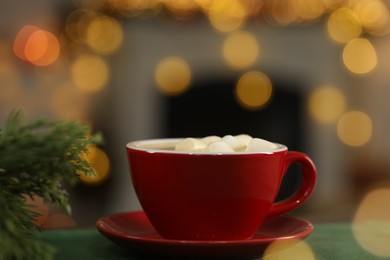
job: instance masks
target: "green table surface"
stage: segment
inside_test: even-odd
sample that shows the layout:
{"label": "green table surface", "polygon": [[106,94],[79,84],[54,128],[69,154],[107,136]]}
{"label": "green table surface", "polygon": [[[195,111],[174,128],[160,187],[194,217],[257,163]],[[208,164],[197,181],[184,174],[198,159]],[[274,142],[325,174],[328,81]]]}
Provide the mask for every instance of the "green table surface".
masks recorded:
{"label": "green table surface", "polygon": [[[86,259],[162,259],[158,257],[150,258],[119,246],[108,240],[95,229],[88,230],[56,230],[43,232],[42,239],[55,247],[57,251],[54,259],[67,259],[65,260]],[[390,259],[376,256],[365,251],[355,240],[350,224],[344,223],[333,223],[331,224],[320,224],[314,225],[314,230],[311,235],[304,240],[314,253],[316,259],[330,259],[334,260],[341,259]],[[297,256],[292,256],[288,259],[301,259]],[[286,259],[284,258],[275,258],[278,259]]]}

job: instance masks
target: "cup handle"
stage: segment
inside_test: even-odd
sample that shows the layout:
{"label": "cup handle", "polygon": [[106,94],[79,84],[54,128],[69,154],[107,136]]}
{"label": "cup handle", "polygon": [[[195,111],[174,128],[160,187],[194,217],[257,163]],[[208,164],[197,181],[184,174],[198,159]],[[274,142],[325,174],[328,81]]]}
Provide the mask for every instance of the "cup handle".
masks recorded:
{"label": "cup handle", "polygon": [[284,165],[284,170],[283,177],[284,177],[288,169],[293,163],[297,163],[301,165],[302,169],[302,178],[301,183],[298,189],[289,197],[281,201],[274,203],[267,217],[270,217],[282,214],[296,208],[301,205],[309,198],[313,191],[316,183],[317,175],[316,168],[314,164],[310,158],[306,154],[299,152],[292,151],[287,153],[286,158]]}

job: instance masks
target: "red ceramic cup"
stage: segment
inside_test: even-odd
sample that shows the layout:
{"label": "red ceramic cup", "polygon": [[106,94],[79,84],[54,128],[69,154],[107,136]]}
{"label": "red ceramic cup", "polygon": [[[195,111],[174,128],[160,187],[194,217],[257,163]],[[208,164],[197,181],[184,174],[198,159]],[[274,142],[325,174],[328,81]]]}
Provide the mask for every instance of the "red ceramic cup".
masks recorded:
{"label": "red ceramic cup", "polygon": [[[173,150],[174,146],[180,139],[157,139],[131,142],[127,144],[127,152],[133,184],[140,203],[150,221],[156,230],[163,238],[185,240],[239,240],[250,239],[261,225],[265,218],[285,213],[299,206],[307,200],[315,187],[316,179],[316,168],[308,156],[299,152],[289,152],[286,146],[278,144],[278,149],[266,152],[209,153],[195,152],[179,152]],[[275,203],[281,182],[289,166],[295,162],[301,165],[302,176],[300,185],[297,191],[285,200]]]}

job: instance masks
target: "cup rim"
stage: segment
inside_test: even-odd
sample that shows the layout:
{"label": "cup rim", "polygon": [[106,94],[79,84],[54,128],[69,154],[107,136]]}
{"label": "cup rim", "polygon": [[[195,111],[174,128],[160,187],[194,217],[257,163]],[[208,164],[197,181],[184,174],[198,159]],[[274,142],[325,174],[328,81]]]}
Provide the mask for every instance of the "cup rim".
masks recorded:
{"label": "cup rim", "polygon": [[[126,144],[127,149],[149,152],[150,153],[154,153],[177,154],[183,154],[192,155],[190,154],[199,155],[222,155],[235,156],[239,155],[258,154],[272,154],[288,150],[287,146],[283,144],[272,142],[278,146],[278,149],[267,151],[245,152],[223,152],[217,153],[213,152],[193,151],[183,151],[169,150],[147,147],[147,145],[153,143],[154,146],[159,143],[164,143],[164,145],[171,145],[173,146],[181,140],[186,138],[156,138],[154,139],[147,139],[131,141]],[[144,147],[139,146],[142,144]]]}

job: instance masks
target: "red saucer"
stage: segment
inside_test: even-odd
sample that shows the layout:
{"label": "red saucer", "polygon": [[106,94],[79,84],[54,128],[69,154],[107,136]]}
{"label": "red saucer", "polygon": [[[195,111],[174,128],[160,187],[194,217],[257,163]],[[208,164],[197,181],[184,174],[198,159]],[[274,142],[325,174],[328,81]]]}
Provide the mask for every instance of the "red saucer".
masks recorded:
{"label": "red saucer", "polygon": [[107,238],[117,244],[126,248],[140,253],[151,254],[158,256],[181,257],[193,257],[212,258],[235,259],[255,258],[261,256],[264,251],[269,244],[277,240],[303,239],[309,235],[313,230],[313,226],[310,222],[296,217],[288,216],[279,216],[266,220],[262,226],[257,232],[253,238],[248,240],[220,241],[193,241],[173,240],[163,239],[154,229],[142,210],[135,212],[126,212],[103,217],[97,221],[96,225],[98,230]]}

